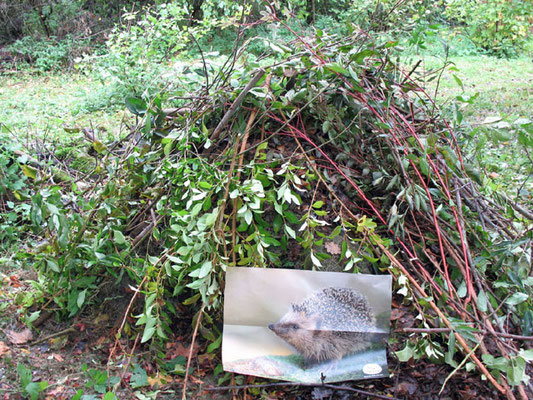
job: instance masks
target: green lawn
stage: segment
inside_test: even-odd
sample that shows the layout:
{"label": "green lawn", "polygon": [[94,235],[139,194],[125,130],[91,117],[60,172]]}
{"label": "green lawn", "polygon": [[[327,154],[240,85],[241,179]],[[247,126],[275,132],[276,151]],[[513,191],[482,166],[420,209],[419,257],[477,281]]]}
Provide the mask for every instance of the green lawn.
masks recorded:
{"label": "green lawn", "polygon": [[[479,92],[477,99],[470,105],[464,107],[464,114],[470,122],[481,122],[488,116],[495,116],[514,119],[521,117],[533,119],[533,63],[531,58],[506,59],[484,56],[470,56],[466,57],[453,57],[449,60],[452,62],[451,67],[456,67],[458,71],[447,68],[440,81],[437,99],[440,104],[449,104],[457,96],[463,94],[467,96],[472,96]],[[435,68],[443,64],[439,60],[427,57],[424,61],[426,69]],[[465,93],[453,77],[453,73],[461,80]],[[427,85],[434,89],[437,81],[432,81]]]}
{"label": "green lawn", "polygon": [[[485,174],[485,189],[489,191],[502,191],[523,203],[532,205],[533,183],[532,153],[517,141],[517,121],[533,121],[533,63],[530,58],[505,59],[483,56],[451,57],[452,64],[444,71],[438,85],[437,103],[449,110],[455,101],[464,118],[463,129],[471,138],[465,152],[468,158],[478,166]],[[423,66],[426,70],[439,67],[438,60],[429,57],[424,60]],[[499,131],[508,136],[508,140],[494,140],[497,125],[502,128]],[[456,102],[457,95],[467,99],[477,95],[470,103]],[[433,92],[437,86],[437,79],[426,84]],[[462,87],[453,75],[461,81]],[[450,119],[454,114],[448,113]],[[479,143],[482,147],[475,149]]]}
{"label": "green lawn", "polygon": [[28,75],[16,76],[0,76],[0,122],[16,137],[23,141],[30,140],[35,137],[53,142],[67,143],[78,140],[80,133],[67,133],[63,128],[88,128],[96,132],[99,139],[105,139],[110,136],[116,137],[124,127],[122,123],[125,118],[130,118],[130,113],[120,110],[105,110],[95,111],[90,108],[90,100],[95,98],[95,93],[105,90],[101,83],[80,74],[65,74],[63,75],[37,76]]}

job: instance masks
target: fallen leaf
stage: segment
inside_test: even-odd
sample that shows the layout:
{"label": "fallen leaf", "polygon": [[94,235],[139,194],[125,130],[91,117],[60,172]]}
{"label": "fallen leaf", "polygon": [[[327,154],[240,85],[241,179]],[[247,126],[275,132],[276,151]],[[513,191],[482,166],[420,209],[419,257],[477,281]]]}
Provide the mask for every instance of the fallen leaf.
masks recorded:
{"label": "fallen leaf", "polygon": [[396,388],[396,392],[401,395],[405,396],[406,395],[412,395],[416,392],[417,388],[417,384],[412,382],[403,381],[398,384]]}
{"label": "fallen leaf", "polygon": [[108,314],[101,313],[94,319],[93,323],[96,325],[100,325],[108,321],[109,321],[110,318]]}
{"label": "fallen leaf", "polygon": [[391,316],[390,319],[392,320],[396,320],[402,317],[405,313],[405,311],[401,309],[397,308],[393,308],[391,312]]}
{"label": "fallen leaf", "polygon": [[502,118],[498,116],[488,116],[483,120],[482,124],[492,124],[502,120]]}
{"label": "fallen leaf", "polygon": [[67,344],[69,339],[68,335],[63,335],[56,338],[50,339],[49,342],[50,346],[52,349],[57,350],[64,348]]}
{"label": "fallen leaf", "polygon": [[[174,359],[178,356],[182,356],[186,358],[190,357],[189,356],[190,347],[186,347],[181,343],[178,342],[167,348],[166,358],[170,359]],[[196,343],[195,344],[193,351],[192,356],[195,357],[198,351],[198,347]]]}
{"label": "fallen leaf", "polygon": [[157,384],[160,386],[161,386],[173,380],[171,379],[173,378],[164,375],[160,375],[159,373],[152,377],[148,377],[148,382],[150,385],[152,387]]}
{"label": "fallen leaf", "polygon": [[341,249],[339,245],[337,243],[333,242],[326,242],[325,245],[325,247],[328,253],[334,255],[340,255],[341,253]]}
{"label": "fallen leaf", "polygon": [[205,384],[203,383],[205,382],[200,379],[192,375],[189,376],[189,377],[193,383],[200,385]]}
{"label": "fallen leaf", "polygon": [[65,387],[63,386],[57,386],[56,388],[51,390],[46,393],[46,398],[55,399],[64,392],[65,392]]}
{"label": "fallen leaf", "polygon": [[83,323],[79,323],[75,324],[75,326],[80,332],[84,332],[86,328],[86,325]]}
{"label": "fallen leaf", "polygon": [[19,280],[19,279],[16,275],[12,275],[11,277],[10,275],[10,286],[15,287],[17,288],[22,286],[22,285]]}
{"label": "fallen leaf", "polygon": [[63,362],[64,360],[64,359],[61,355],[57,354],[53,353],[55,354],[52,354],[53,358],[57,361],[59,362]]}
{"label": "fallen leaf", "polygon": [[20,332],[10,331],[7,332],[7,336],[10,342],[14,344],[24,344],[33,339],[33,335],[31,331],[27,328]]}
{"label": "fallen leaf", "polygon": [[10,350],[10,348],[2,341],[0,341],[0,356],[9,352]]}
{"label": "fallen leaf", "polygon": [[100,346],[105,342],[109,340],[111,338],[107,335],[102,335],[104,336],[99,337],[95,344],[96,346]]}

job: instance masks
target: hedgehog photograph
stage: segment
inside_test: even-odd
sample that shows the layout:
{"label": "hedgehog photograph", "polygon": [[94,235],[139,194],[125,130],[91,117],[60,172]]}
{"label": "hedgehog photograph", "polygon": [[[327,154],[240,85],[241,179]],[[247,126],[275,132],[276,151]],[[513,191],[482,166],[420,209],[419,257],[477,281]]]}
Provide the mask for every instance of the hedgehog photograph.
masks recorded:
{"label": "hedgehog photograph", "polygon": [[369,347],[384,335],[376,332],[376,319],[366,297],[352,288],[328,287],[311,294],[299,303],[293,303],[287,313],[276,323],[269,324],[268,328],[275,334],[295,349],[303,357],[305,369],[328,361],[341,360],[344,356],[358,352]]}
{"label": "hedgehog photograph", "polygon": [[386,340],[389,334],[391,309],[392,279],[391,275],[377,275],[288,269],[227,267],[224,306],[224,322],[222,344],[222,363],[225,371],[242,374],[309,384],[319,384],[364,379],[371,379],[388,376]]}

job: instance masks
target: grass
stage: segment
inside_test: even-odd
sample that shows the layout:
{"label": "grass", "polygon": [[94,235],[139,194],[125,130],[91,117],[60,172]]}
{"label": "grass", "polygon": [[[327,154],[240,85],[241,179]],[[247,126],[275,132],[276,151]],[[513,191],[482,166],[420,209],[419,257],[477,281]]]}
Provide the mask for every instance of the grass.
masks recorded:
{"label": "grass", "polygon": [[[449,104],[459,95],[465,95],[469,97],[479,94],[475,101],[465,109],[464,115],[471,123],[480,122],[488,116],[498,116],[505,119],[512,118],[533,118],[533,64],[529,58],[507,59],[479,55],[475,56],[453,57],[449,60],[451,64],[444,73],[439,83],[437,101],[443,105]],[[435,68],[442,65],[442,61],[431,58],[425,60],[425,69]],[[463,86],[462,88],[453,75],[459,78]],[[437,82],[433,82],[428,85],[434,89]],[[455,67],[459,71],[454,71]]]}
{"label": "grass", "polygon": [[123,127],[123,122],[129,117],[129,113],[123,110],[92,110],[87,107],[89,100],[94,98],[94,94],[106,89],[101,83],[82,74],[69,74],[42,76],[36,76],[25,74],[18,76],[0,76],[0,121],[18,140],[30,142],[36,138],[62,144],[78,142],[82,133],[69,133],[63,128],[87,128],[95,131],[98,138],[106,140],[110,137],[117,137]]}
{"label": "grass", "polygon": [[[533,121],[533,64],[530,58],[504,59],[482,55],[467,55],[463,56],[453,56],[448,59],[449,64],[438,79],[424,82],[430,93],[437,93],[436,100],[451,121],[455,120],[457,132],[463,132],[464,152],[468,160],[484,173],[484,190],[491,192],[502,191],[518,201],[527,205],[533,205],[533,165],[531,148],[520,144],[517,139],[519,127],[514,122],[519,121]],[[422,60],[419,73],[423,77],[423,72],[440,68],[443,64],[442,59],[427,55],[417,58]],[[494,134],[498,125],[508,139],[496,139]],[[462,117],[461,123],[457,124],[458,111]],[[487,122],[496,120],[500,125]],[[413,58],[412,64],[418,59]]]}

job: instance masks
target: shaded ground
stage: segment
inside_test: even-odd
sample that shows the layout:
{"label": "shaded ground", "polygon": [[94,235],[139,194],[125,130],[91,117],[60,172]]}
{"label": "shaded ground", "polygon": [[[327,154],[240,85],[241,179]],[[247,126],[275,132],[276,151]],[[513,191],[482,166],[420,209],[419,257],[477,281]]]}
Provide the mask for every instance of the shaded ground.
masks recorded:
{"label": "shaded ground", "polygon": [[[17,302],[31,287],[25,279],[32,278],[31,274],[12,273],[3,275],[0,296],[0,308],[2,312],[0,319],[0,398],[4,400],[18,400],[24,398],[17,369],[19,363],[31,370],[33,382],[46,381],[48,385],[39,398],[52,399],[71,399],[78,393],[83,393],[82,400],[101,399],[108,388],[108,377],[112,384],[123,378],[116,392],[117,399],[172,399],[181,398],[183,375],[169,372],[168,366],[156,365],[152,360],[156,350],[138,343],[138,338],[130,338],[125,333],[120,340],[115,340],[115,334],[122,321],[123,313],[132,295],[123,284],[108,290],[109,300],[69,322],[60,322],[53,315],[32,332],[34,337],[18,345],[12,343],[14,337],[24,341],[25,326],[21,323],[17,311],[21,309]],[[258,378],[226,374],[215,376],[213,372],[221,362],[219,352],[205,354],[205,343],[200,342],[199,348],[195,348],[191,374],[188,381],[187,399],[232,399],[230,390],[205,390],[206,388],[262,384],[267,386],[260,389],[249,389],[245,398],[243,390],[235,391],[236,398],[303,399],[341,399],[354,398],[353,389],[400,399],[499,399],[499,394],[477,376],[462,370],[451,377],[439,395],[445,381],[452,371],[448,365],[436,365],[424,360],[399,363],[393,353],[402,349],[407,337],[397,332],[415,325],[415,319],[408,309],[394,301],[392,320],[395,333],[391,337],[388,355],[390,378],[336,384],[329,386],[306,387],[290,384],[282,386],[270,386],[274,381]],[[175,364],[174,371],[180,370],[189,354],[190,336],[178,334],[190,330],[190,319],[176,322],[175,335],[163,351]],[[108,365],[111,352],[116,354]],[[359,394],[360,398],[373,398]]]}

